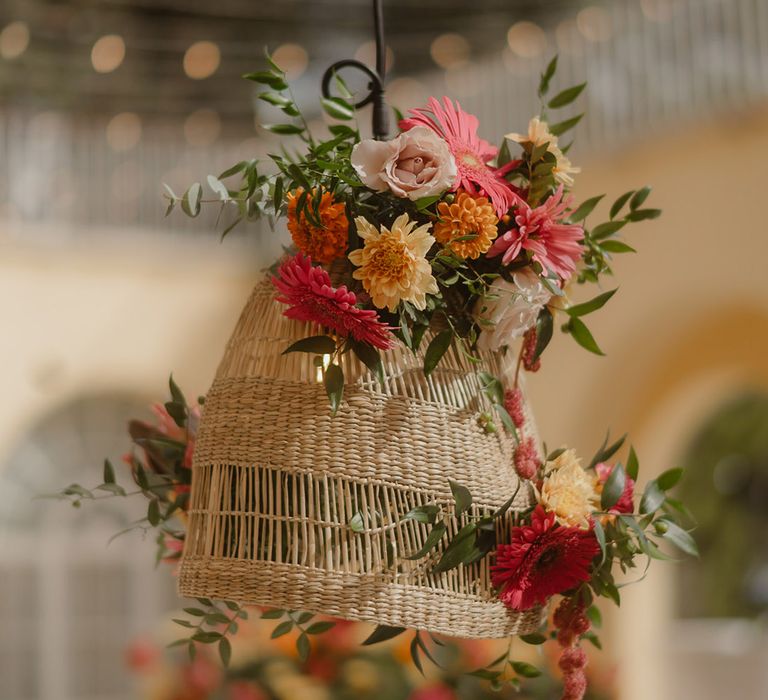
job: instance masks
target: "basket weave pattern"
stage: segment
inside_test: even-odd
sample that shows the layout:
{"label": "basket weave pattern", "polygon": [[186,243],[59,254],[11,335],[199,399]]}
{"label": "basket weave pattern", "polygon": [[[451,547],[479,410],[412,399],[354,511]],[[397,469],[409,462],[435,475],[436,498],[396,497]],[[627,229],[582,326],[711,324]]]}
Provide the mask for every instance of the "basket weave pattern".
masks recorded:
{"label": "basket weave pattern", "polygon": [[[492,409],[480,391],[477,369],[485,369],[509,385],[514,360],[485,352],[479,368],[452,346],[429,377],[423,377],[423,357],[400,345],[382,354],[385,378],[382,385],[351,352],[339,358],[346,380],[343,404],[335,417],[331,416],[325,391],[311,354],[281,352],[297,339],[323,333],[322,329],[285,318],[268,281],[257,285],[241,316],[206,399],[195,450],[189,525],[179,580],[182,595],[219,598],[420,629],[461,637],[498,637],[529,632],[540,625],[542,610],[513,614],[496,599],[490,581],[489,558],[435,575],[432,569],[451,537],[472,517],[489,514],[517,491],[512,510],[524,510],[533,502],[529,484],[519,482],[512,463],[514,440],[502,430],[489,435],[478,423],[479,415]],[[401,517],[416,506],[437,503],[453,513],[449,478],[469,487],[475,500],[469,512],[446,520],[447,534],[427,558],[407,559],[422,547],[431,526]],[[510,516],[497,527],[498,542],[509,540]],[[349,523],[359,513],[364,531],[356,533]],[[428,331],[421,345],[426,348],[433,335]]]}

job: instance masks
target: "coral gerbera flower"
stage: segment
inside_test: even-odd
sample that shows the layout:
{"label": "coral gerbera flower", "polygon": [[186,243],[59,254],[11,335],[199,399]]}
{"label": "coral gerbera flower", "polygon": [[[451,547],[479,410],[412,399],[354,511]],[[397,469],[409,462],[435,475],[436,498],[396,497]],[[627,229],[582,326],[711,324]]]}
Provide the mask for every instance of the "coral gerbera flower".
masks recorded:
{"label": "coral gerbera flower", "polygon": [[415,228],[416,222],[410,220],[407,214],[402,214],[393,222],[391,230],[382,225],[380,230],[361,216],[356,219],[357,232],[364,241],[364,247],[351,252],[348,257],[357,268],[353,273],[354,278],[362,281],[364,288],[370,295],[375,306],[395,311],[400,301],[409,301],[417,308],[423,310],[426,305],[426,294],[435,294],[439,291],[430,264],[425,257],[435,240],[429,233],[430,223]]}
{"label": "coral gerbera flower", "polygon": [[[335,259],[343,257],[347,247],[349,223],[343,202],[334,202],[331,192],[323,192],[315,215],[322,225],[316,226],[306,217],[306,210],[297,217],[297,205],[303,190],[298,189],[288,194],[288,228],[294,243],[301,253],[309,256],[319,263],[327,264]],[[311,207],[314,212],[312,200],[315,190],[307,197],[306,207]]]}
{"label": "coral gerbera flower", "polygon": [[292,319],[316,323],[332,330],[342,337],[350,336],[356,340],[384,350],[391,348],[393,344],[390,328],[381,322],[375,310],[357,308],[356,295],[344,286],[332,288],[329,273],[319,266],[313,266],[310,258],[299,253],[282,264],[272,282],[279,293],[276,300],[290,306],[283,314]]}
{"label": "coral gerbera flower", "polygon": [[[447,246],[460,257],[476,259],[489,249],[498,232],[497,227],[498,220],[490,203],[486,197],[475,196],[459,190],[454,203],[440,202],[438,208],[439,219],[434,228],[434,237],[440,243]],[[472,235],[474,238],[462,240],[454,240]]]}
{"label": "coral gerbera flower", "polygon": [[531,515],[531,524],[512,528],[511,544],[499,544],[496,553],[496,562],[491,568],[492,583],[498,590],[499,599],[512,610],[523,611],[543,604],[552,596],[566,591],[589,578],[592,559],[599,553],[599,546],[592,531],[557,525],[553,514],[547,513],[539,504]]}
{"label": "coral gerbera flower", "polygon": [[570,206],[571,198],[563,201],[563,185],[540,206],[533,208],[521,200],[515,212],[515,222],[517,226],[496,239],[488,252],[488,257],[503,255],[502,262],[506,265],[514,261],[523,249],[531,251],[533,260],[541,264],[543,268],[557,275],[564,281],[570,278],[583,251],[581,243],[584,236],[583,228],[579,225],[562,223],[566,210]]}
{"label": "coral gerbera flower", "polygon": [[503,216],[519,199],[505,179],[500,175],[498,171],[486,164],[497,155],[497,149],[488,142],[478,136],[477,131],[479,123],[477,117],[462,110],[458,102],[454,105],[449,98],[443,97],[442,105],[436,98],[430,97],[428,107],[410,110],[410,116],[399,123],[401,129],[407,130],[417,126],[427,126],[444,138],[456,162],[458,173],[453,189],[461,187],[472,194],[478,194],[478,189],[490,199],[498,216]]}

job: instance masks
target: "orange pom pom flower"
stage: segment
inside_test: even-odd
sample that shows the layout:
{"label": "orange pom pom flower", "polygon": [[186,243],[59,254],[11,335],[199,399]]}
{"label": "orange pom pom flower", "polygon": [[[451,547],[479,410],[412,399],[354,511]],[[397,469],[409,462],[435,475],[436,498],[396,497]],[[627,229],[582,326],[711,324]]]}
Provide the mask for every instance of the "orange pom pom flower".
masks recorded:
{"label": "orange pom pom flower", "polygon": [[[498,219],[490,202],[486,197],[474,196],[466,192],[459,191],[453,203],[441,202],[438,206],[439,221],[435,224],[433,232],[435,239],[455,252],[459,257],[476,259],[490,248],[498,233],[497,228]],[[475,237],[458,240],[468,236]]]}
{"label": "orange pom pom flower", "polygon": [[[307,218],[306,209],[297,216],[297,204],[304,190],[298,189],[288,194],[288,228],[294,243],[301,253],[310,257],[316,262],[327,264],[338,258],[344,257],[347,248],[349,223],[343,202],[335,202],[330,192],[323,192],[316,213],[316,217],[321,225],[317,226]],[[312,200],[314,189],[307,198],[306,208],[314,208]]]}

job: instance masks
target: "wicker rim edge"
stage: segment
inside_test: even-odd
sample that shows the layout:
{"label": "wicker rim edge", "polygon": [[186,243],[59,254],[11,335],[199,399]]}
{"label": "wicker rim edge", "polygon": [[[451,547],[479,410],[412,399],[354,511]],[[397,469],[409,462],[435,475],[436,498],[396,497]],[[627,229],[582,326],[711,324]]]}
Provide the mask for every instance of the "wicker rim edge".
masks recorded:
{"label": "wicker rim edge", "polygon": [[539,607],[523,612],[510,611],[499,600],[485,600],[476,596],[384,581],[373,575],[331,572],[290,564],[225,560],[186,556],[178,581],[179,594],[188,597],[217,597],[218,588],[230,599],[235,599],[247,604],[294,609],[353,620],[421,630],[462,638],[500,638],[531,633],[541,626],[547,610]]}

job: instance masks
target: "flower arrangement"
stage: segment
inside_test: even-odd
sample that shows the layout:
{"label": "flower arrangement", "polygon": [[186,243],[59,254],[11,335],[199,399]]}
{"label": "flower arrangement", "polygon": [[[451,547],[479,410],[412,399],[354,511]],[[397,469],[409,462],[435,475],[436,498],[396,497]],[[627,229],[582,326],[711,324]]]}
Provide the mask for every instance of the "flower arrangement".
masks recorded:
{"label": "flower arrangement", "polygon": [[[534,493],[533,506],[513,516],[508,542],[497,542],[497,532],[517,494],[495,512],[471,517],[472,493],[463,485],[451,480],[452,505],[429,503],[401,515],[429,526],[429,533],[411,559],[424,559],[436,574],[490,557],[492,583],[499,599],[512,611],[528,611],[560,597],[551,619],[523,640],[537,646],[551,640],[559,645],[565,700],[584,698],[587,658],[580,641],[599,643],[594,631],[601,617],[594,601],[603,596],[619,604],[621,584],[614,577],[635,568],[640,557],[665,560],[659,538],[695,555],[696,544],[681,523],[688,517],[684,506],[668,494],[682,474],[674,469],[647,483],[639,499],[635,492],[640,462],[631,446],[624,461],[614,461],[626,440],[606,441],[587,464],[571,449],[540,450],[524,412],[520,370],[538,371],[559,314],[563,331],[592,353],[603,354],[582,318],[604,306],[617,290],[604,291],[585,303],[570,303],[571,286],[598,282],[611,272],[611,257],[633,250],[616,236],[629,223],[656,218],[660,210],[644,208],[648,187],[624,193],[610,206],[609,220],[592,227],[586,221],[603,196],[592,197],[575,207],[569,191],[577,173],[559,140],[578,123],[580,115],[555,122],[547,114],[571,104],[585,88],[583,83],[548,97],[558,60],[550,61],[537,90],[543,106],[524,134],[509,133],[498,149],[480,137],[478,120],[449,98],[434,99],[399,119],[399,134],[387,142],[360,138],[350,92],[337,77],[338,97],[323,99],[324,110],[335,119],[328,140],[316,141],[292,98],[283,72],[270,58],[268,70],[245,76],[266,88],[258,96],[296,120],[266,127],[274,133],[300,137],[304,154],[271,156],[277,172],[265,175],[256,161],[242,161],[208,182],[222,209],[236,212],[223,234],[245,219],[286,217],[293,246],[271,271],[276,300],[288,318],[314,323],[326,332],[300,339],[284,351],[313,354],[334,415],[343,403],[345,380],[341,358],[350,351],[377,376],[382,372],[381,353],[400,343],[416,353],[428,329],[435,332],[424,353],[423,374],[431,375],[451,346],[475,363],[483,352],[517,353],[517,370],[510,384],[479,370],[481,391],[495,411],[480,417],[485,432],[505,431],[515,438],[514,465],[522,487]],[[146,525],[159,529],[160,558],[176,557],[185,534],[178,527],[188,503],[189,467],[198,414],[171,379],[171,400],[158,410],[159,426],[132,423],[131,434],[142,455],[129,457],[133,479],[149,501]],[[200,599],[200,606],[186,610],[192,619],[179,621],[191,634],[180,642],[193,654],[198,644],[217,644],[225,664],[231,653],[229,638],[248,613],[239,603]],[[312,637],[334,626],[310,613],[273,609],[262,616],[279,621],[274,636],[295,632],[300,659],[309,656]],[[499,687],[539,675],[534,665],[512,659],[509,652],[470,673]],[[419,670],[425,658],[439,663],[440,638],[415,631],[408,649]],[[191,217],[202,209],[202,187],[196,182],[181,198],[168,190],[169,213],[178,205]],[[370,645],[404,634],[404,628],[379,626],[363,644]],[[125,496],[108,462],[101,490]],[[60,494],[79,502],[97,495],[75,484]],[[366,519],[357,514],[348,524],[356,533],[365,531]],[[463,517],[461,528],[449,537],[448,517]],[[242,180],[231,188],[222,181],[237,175]]]}

